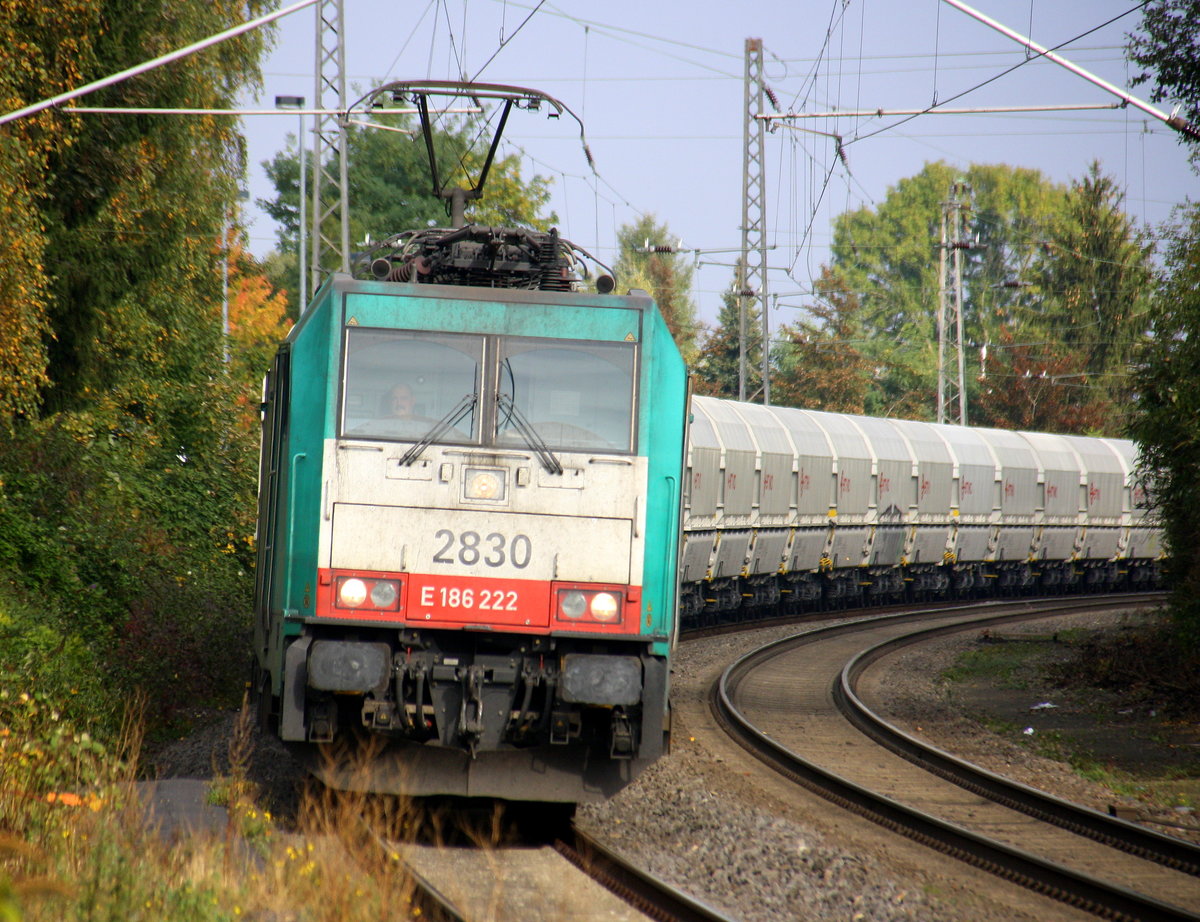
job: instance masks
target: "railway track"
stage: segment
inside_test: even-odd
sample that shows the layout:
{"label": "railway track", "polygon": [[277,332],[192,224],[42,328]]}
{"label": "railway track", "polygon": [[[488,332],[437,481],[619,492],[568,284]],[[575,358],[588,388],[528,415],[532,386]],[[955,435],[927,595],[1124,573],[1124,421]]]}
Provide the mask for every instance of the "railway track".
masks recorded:
{"label": "railway track", "polygon": [[1188,844],[1009,783],[928,747],[869,713],[855,686],[876,662],[898,647],[938,634],[1065,613],[1146,604],[1143,596],[1072,601],[1004,603],[969,612],[945,610],[884,617],[841,624],[784,640],[748,654],[727,669],[714,692],[714,707],[720,720],[746,748],[793,779],[833,801],[919,841],[1102,917],[1126,920],[1200,920],[1200,850]]}
{"label": "railway track", "polygon": [[382,852],[399,860],[412,878],[412,906],[420,909],[420,917],[441,922],[522,922],[532,919],[558,919],[571,922],[729,922],[728,918],[648,873],[580,830],[573,829],[566,837],[549,844],[491,847],[377,842]]}

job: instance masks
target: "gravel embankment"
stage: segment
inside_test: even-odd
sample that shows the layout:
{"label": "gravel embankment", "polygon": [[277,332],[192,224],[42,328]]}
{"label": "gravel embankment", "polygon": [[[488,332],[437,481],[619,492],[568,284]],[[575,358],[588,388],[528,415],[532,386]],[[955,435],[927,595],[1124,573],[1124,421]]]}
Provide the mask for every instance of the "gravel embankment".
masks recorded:
{"label": "gravel embankment", "polygon": [[[758,786],[759,773],[768,771],[740,749],[715,751],[709,747],[713,730],[706,720],[708,691],[722,667],[747,650],[798,630],[793,627],[754,632],[753,636],[731,635],[685,644],[679,649],[673,670],[675,740],[672,753],[609,803],[581,807],[578,820],[655,873],[710,905],[746,922],[773,922],[780,919],[897,920],[918,919],[936,922],[969,918],[948,909],[923,891],[924,882],[895,872],[886,855],[843,840],[824,823],[812,823],[802,810],[782,809],[777,793]],[[837,809],[817,800],[810,808],[826,814]]]}

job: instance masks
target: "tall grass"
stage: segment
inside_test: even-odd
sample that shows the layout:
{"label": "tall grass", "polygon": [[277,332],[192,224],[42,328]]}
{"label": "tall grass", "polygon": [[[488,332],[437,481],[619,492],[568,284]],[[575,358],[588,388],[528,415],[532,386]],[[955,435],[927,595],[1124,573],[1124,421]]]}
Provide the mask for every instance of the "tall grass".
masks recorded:
{"label": "tall grass", "polygon": [[144,804],[148,787],[135,781],[142,723],[133,709],[118,744],[110,750],[70,721],[38,690],[16,690],[10,676],[0,676],[0,916],[3,922],[85,920],[112,922],[268,919],[321,922],[393,919],[419,915],[411,903],[413,884],[397,853],[387,845],[391,832],[412,824],[400,800],[328,794],[304,801],[296,830],[286,831],[257,802],[258,793],[247,777],[251,743],[250,721],[245,708],[231,746],[229,775],[218,779],[212,788],[228,813],[225,829],[203,829],[166,839],[149,820]]}

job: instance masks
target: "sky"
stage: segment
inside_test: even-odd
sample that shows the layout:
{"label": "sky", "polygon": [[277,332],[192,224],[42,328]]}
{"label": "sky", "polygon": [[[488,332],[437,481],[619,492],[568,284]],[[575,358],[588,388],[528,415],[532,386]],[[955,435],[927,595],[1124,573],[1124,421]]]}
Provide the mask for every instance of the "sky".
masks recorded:
{"label": "sky", "polygon": [[[695,267],[694,296],[702,322],[713,324],[741,242],[744,47],[746,38],[763,39],[765,79],[784,111],[807,112],[924,108],[937,101],[956,107],[1108,104],[1114,96],[1046,59],[1029,60],[1023,47],[940,0],[752,0],[738,5],[708,0],[511,2],[502,0],[345,0],[344,48],[350,100],[387,81],[471,78],[538,89],[566,103],[583,121],[597,172],[589,170],[574,123],[527,116],[510,119],[504,151],[523,155],[523,173],[550,177],[560,233],[612,265],[618,229],[648,213],[667,226]],[[1097,160],[1125,193],[1125,209],[1138,222],[1156,226],[1169,218],[1172,207],[1200,193],[1200,183],[1172,129],[1134,108],[1065,112],[824,118],[794,122],[803,132],[778,124],[765,144],[765,200],[772,327],[795,320],[828,256],[834,218],[844,211],[879,205],[895,184],[938,159],[963,169],[976,162],[1038,168],[1053,182],[1070,183]],[[1137,11],[1084,35],[1138,4],[1113,0],[974,0],[973,8],[1052,49],[1085,69],[1147,101],[1151,88],[1131,85],[1138,69],[1124,61],[1125,36],[1141,22]],[[264,90],[245,105],[271,107],[277,94],[315,99],[315,12],[311,7],[279,20],[275,45],[264,66]],[[248,229],[251,251],[262,256],[276,245],[276,226],[252,201],[274,195],[261,164],[294,140],[300,121],[293,115],[245,117],[250,159]],[[813,130],[842,136],[846,161],[838,159],[835,140]]]}

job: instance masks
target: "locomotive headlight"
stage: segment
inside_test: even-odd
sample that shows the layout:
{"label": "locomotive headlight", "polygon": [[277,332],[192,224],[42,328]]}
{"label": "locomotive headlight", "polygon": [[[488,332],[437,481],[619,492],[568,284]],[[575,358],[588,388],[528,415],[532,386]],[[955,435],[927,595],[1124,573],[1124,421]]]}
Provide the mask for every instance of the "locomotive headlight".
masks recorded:
{"label": "locomotive headlight", "polygon": [[350,578],[342,581],[338,590],[338,599],[341,606],[351,608],[361,607],[367,599],[368,591],[366,584],[363,580],[356,578]]}
{"label": "locomotive headlight", "polygon": [[619,612],[618,600],[612,593],[600,592],[593,596],[590,605],[591,616],[598,621],[608,623],[616,620]]}
{"label": "locomotive headlight", "polygon": [[464,498],[471,500],[504,500],[505,490],[504,471],[492,469],[468,468],[464,472]]}
{"label": "locomotive headlight", "polygon": [[583,617],[587,609],[587,601],[583,593],[578,591],[568,591],[560,595],[559,609],[562,615],[571,619],[578,619]]}
{"label": "locomotive headlight", "polygon": [[614,588],[560,586],[555,590],[556,606],[558,620],[578,623],[616,626],[622,618],[624,593]]}
{"label": "locomotive headlight", "polygon": [[379,580],[373,585],[370,591],[370,598],[373,605],[380,609],[394,609],[398,594],[398,583],[388,580]]}
{"label": "locomotive headlight", "polygon": [[[369,575],[352,575],[348,573],[333,574],[333,587],[332,596],[325,604],[332,603],[333,608],[352,611],[365,616],[389,612],[398,612],[402,610],[404,581],[399,577],[376,577]],[[319,611],[318,614],[328,613]]]}

